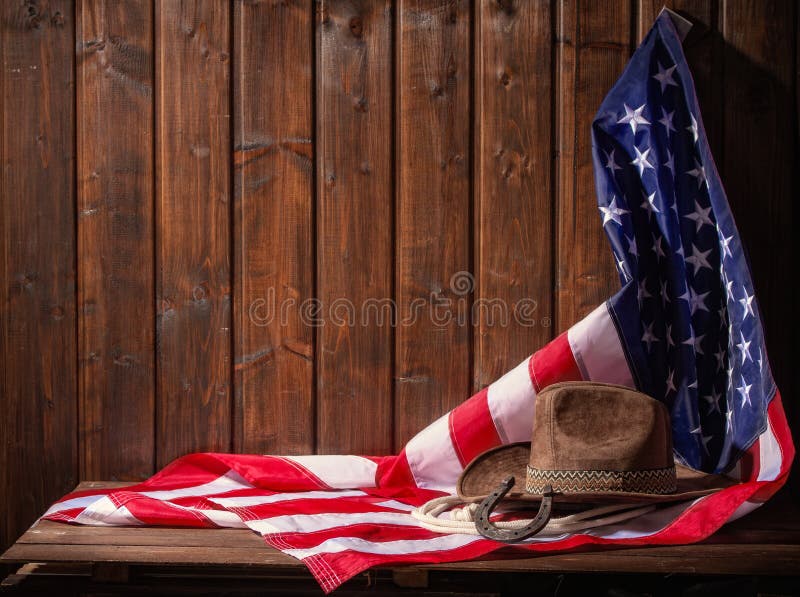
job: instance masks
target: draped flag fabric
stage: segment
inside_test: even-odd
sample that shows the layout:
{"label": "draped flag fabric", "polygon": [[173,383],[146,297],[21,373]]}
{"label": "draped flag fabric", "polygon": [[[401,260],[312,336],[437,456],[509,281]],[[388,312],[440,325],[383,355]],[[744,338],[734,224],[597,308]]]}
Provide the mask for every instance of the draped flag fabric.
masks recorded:
{"label": "draped flag fabric", "polygon": [[[758,307],[746,258],[708,145],[691,78],[676,29],[667,14],[662,14],[601,106],[592,127],[594,166],[602,224],[611,242],[623,287],[616,295],[514,369],[417,434],[398,455],[386,457],[192,454],[179,459],[145,482],[121,490],[75,492],[48,509],[46,519],[93,525],[152,525],[249,528],[262,535],[268,544],[303,561],[327,592],[359,572],[374,565],[454,561],[480,557],[499,549],[534,552],[576,549],[590,544],[625,545],[686,543],[702,540],[724,524],[756,508],[785,482],[794,452],[781,401],[770,371]],[[676,459],[702,470],[728,473],[742,482],[710,496],[664,507],[627,522],[572,534],[538,536],[511,548],[476,535],[437,533],[420,527],[409,511],[431,498],[450,492],[466,463],[486,449],[502,444],[529,440],[536,393],[549,384],[566,380],[595,380],[635,387],[665,402],[671,412]]]}

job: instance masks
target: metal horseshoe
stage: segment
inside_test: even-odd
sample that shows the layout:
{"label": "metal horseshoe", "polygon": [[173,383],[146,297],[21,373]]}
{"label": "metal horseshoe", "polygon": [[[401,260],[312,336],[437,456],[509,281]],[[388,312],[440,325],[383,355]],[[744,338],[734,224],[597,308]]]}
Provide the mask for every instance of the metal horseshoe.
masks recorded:
{"label": "metal horseshoe", "polygon": [[515,543],[520,542],[539,533],[547,524],[552,514],[552,487],[549,485],[544,488],[542,499],[538,512],[528,525],[520,529],[502,529],[495,526],[489,519],[491,513],[498,504],[515,484],[515,480],[512,476],[507,478],[488,496],[482,501],[477,510],[476,524],[478,532],[486,538],[506,543]]}

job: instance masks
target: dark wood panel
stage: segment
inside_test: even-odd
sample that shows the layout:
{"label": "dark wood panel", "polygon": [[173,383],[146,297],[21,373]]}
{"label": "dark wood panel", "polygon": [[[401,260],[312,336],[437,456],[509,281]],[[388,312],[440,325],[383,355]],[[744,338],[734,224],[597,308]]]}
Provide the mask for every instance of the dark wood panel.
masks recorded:
{"label": "dark wood panel", "polygon": [[428,424],[467,398],[472,391],[471,352],[472,257],[470,191],[470,69],[470,4],[464,1],[408,0],[398,5],[397,92],[397,236],[397,295],[399,318],[396,347],[395,445],[399,447]]}
{"label": "dark wood panel", "polygon": [[0,125],[1,160],[0,181],[0,249],[2,322],[0,328],[2,345],[0,459],[0,546],[9,545],[50,503],[74,486],[78,473],[76,347],[74,143],[74,7],[69,1],[53,1],[36,5],[7,2],[0,3],[0,99],[3,115]]}
{"label": "dark wood panel", "polygon": [[596,206],[591,150],[590,127],[596,110],[622,71],[630,54],[632,17],[630,3],[623,0],[605,0],[594,2],[562,0],[559,5],[558,39],[560,64],[556,65],[559,83],[557,109],[559,113],[556,140],[559,153],[558,163],[557,232],[557,331],[566,330],[613,294],[619,287],[619,279]]}
{"label": "dark wood panel", "polygon": [[236,370],[235,397],[236,403],[235,450],[245,452],[272,453],[311,453],[314,448],[314,418],[313,385],[314,329],[300,319],[300,305],[314,296],[313,179],[313,36],[313,8],[311,0],[293,3],[251,3],[239,1],[235,5],[234,97],[235,231],[235,274]]}
{"label": "dark wood panel", "polygon": [[153,64],[152,6],[148,3],[107,0],[85,0],[79,3],[77,15],[77,113],[79,380],[81,478],[142,479],[154,472],[153,420],[155,397],[154,357],[153,163]]}
{"label": "dark wood panel", "polygon": [[[550,340],[552,332],[554,258],[553,228],[552,87],[551,66],[553,19],[550,4],[519,1],[504,3],[481,3],[476,16],[476,136],[475,160],[477,260],[478,300],[480,317],[475,348],[475,383],[479,388],[489,384]],[[505,326],[495,302],[498,298],[505,307]]]}
{"label": "dark wood panel", "polygon": [[[317,447],[320,452],[387,453],[392,447],[392,421],[391,417],[393,332],[387,315],[381,308],[365,311],[366,302],[392,298],[393,279],[392,120],[392,13],[389,1],[321,2],[318,6],[317,39],[317,132],[319,155],[317,163],[317,284],[320,309],[316,315],[313,307],[306,312],[310,324],[318,324],[317,427]],[[385,318],[382,325],[377,321],[379,312]]]}
{"label": "dark wood panel", "polygon": [[782,394],[788,419],[796,434],[800,424],[795,356],[796,326],[788,324],[796,318],[796,286],[790,283],[792,254],[795,245],[793,231],[793,206],[798,190],[798,136],[796,108],[796,67],[789,58],[797,43],[797,4],[788,2],[739,1],[725,2],[721,7],[724,39],[724,151],[721,174],[740,235],[748,253],[771,365]]}
{"label": "dark wood panel", "polygon": [[157,305],[157,329],[158,339],[156,432],[157,462],[160,466],[189,451],[226,451],[230,449],[231,416],[230,383],[231,379],[230,248],[230,177],[231,155],[230,120],[230,11],[228,5],[208,0],[186,3],[159,0],[156,4],[156,161],[157,183],[156,195]]}

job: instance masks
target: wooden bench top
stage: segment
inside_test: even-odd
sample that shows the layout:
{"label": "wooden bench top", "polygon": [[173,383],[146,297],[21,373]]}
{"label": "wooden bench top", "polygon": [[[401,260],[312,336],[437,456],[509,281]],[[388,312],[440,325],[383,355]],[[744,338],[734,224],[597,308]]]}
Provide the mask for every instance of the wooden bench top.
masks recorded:
{"label": "wooden bench top", "polygon": [[[706,541],[693,545],[589,551],[580,553],[548,554],[505,560],[490,560],[414,566],[418,570],[546,572],[671,573],[726,575],[800,575],[800,508],[784,490],[772,501],[753,513],[725,527]],[[0,557],[0,563],[84,563],[133,566],[232,566],[263,571],[271,569],[304,568],[301,562],[270,547],[254,531],[238,529],[197,529],[150,527],[96,527],[71,525],[40,520]],[[128,484],[118,483],[87,482],[79,485],[78,489],[120,487]]]}

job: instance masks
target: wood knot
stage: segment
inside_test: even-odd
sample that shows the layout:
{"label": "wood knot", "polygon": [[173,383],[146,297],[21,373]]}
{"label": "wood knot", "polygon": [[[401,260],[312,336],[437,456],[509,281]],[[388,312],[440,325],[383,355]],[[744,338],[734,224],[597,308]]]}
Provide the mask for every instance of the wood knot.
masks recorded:
{"label": "wood knot", "polygon": [[209,290],[207,282],[203,282],[193,288],[192,293],[192,298],[195,303],[204,303],[208,299],[209,295]]}
{"label": "wood knot", "polygon": [[38,29],[40,25],[42,19],[42,15],[40,14],[35,2],[27,0],[25,4],[27,8],[27,14],[25,20],[25,25],[27,29]]}
{"label": "wood knot", "polygon": [[357,38],[361,38],[363,35],[363,20],[359,17],[352,17],[349,22],[349,28],[352,35]]}
{"label": "wood knot", "polygon": [[507,87],[510,85],[511,79],[511,75],[506,71],[504,72],[503,72],[500,78],[500,81],[503,86]]}
{"label": "wood knot", "polygon": [[508,16],[512,16],[515,12],[514,0],[497,0],[497,4],[498,8]]}
{"label": "wood knot", "polygon": [[447,17],[447,22],[452,25],[457,23],[458,19],[458,14],[457,9],[455,5],[451,5]]}
{"label": "wood knot", "polygon": [[354,98],[353,105],[353,109],[357,112],[366,113],[368,108],[368,103],[365,97]]}

